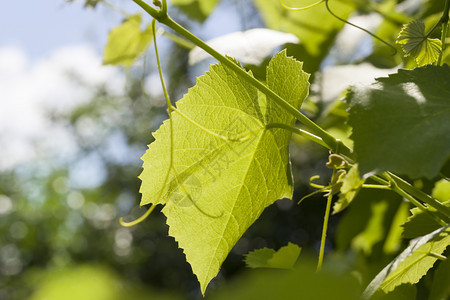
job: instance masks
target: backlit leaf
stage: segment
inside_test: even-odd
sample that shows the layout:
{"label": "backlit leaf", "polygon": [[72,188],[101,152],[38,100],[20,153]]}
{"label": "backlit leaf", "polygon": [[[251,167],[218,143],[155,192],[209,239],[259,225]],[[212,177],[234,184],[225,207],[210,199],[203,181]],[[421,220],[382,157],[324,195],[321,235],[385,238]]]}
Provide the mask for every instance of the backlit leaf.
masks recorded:
{"label": "backlit leaf", "polygon": [[362,300],[368,300],[379,289],[387,293],[393,290],[398,286],[405,283],[413,284],[417,283],[420,279],[433,265],[437,259],[435,254],[440,255],[450,243],[450,228],[439,228],[435,231],[426,235],[415,239],[411,241],[409,246],[379,273],[377,275],[366,288],[362,296]]}
{"label": "backlit leaf", "polygon": [[350,107],[349,112],[349,123],[353,130],[351,137],[354,141],[354,150],[362,177],[371,173],[378,173],[388,170],[415,178],[423,177],[431,178],[435,177],[450,154],[450,136],[447,131],[450,126],[450,67],[445,65],[440,67],[434,66],[428,66],[411,70],[402,70],[386,78],[380,78],[373,85],[353,87],[347,95],[347,101]]}
{"label": "backlit leaf", "polygon": [[117,65],[121,64],[128,67],[135,61],[135,59],[145,51],[152,38],[152,29],[150,24],[144,31],[140,32],[141,19],[141,15],[137,14],[129,17],[119,26],[111,30],[108,37],[108,41],[104,51],[104,64],[108,64]]}
{"label": "backlit leaf", "polygon": [[[237,241],[268,205],[283,197],[291,198],[293,191],[288,149],[291,133],[282,129],[266,129],[266,124],[275,123],[294,124],[294,118],[268,99],[260,98],[256,89],[225,66],[220,64],[211,66],[209,71],[198,79],[197,83],[177,104],[177,110],[154,134],[155,139],[143,157],[144,162],[141,177],[142,204],[165,204],[163,212],[167,217],[169,233],[178,242],[200,283],[203,293],[212,278],[216,276],[222,263]],[[302,64],[286,56],[284,51],[273,57],[267,69],[268,87],[299,109],[308,92],[308,75],[302,71]]]}
{"label": "backlit leaf", "polygon": [[260,249],[255,250],[249,253],[245,257],[245,261],[248,267],[253,268],[274,268],[289,269],[293,268],[299,256],[301,251],[300,247],[292,243],[288,243],[288,245],[280,248],[278,251],[271,249],[266,248]]}
{"label": "backlit leaf", "polygon": [[431,268],[438,258],[432,254],[442,254],[450,243],[450,230],[446,230],[412,252],[412,254],[407,257],[402,261],[399,264],[396,268],[391,271],[380,287],[385,292],[392,291],[394,288],[404,283],[415,284],[419,281],[421,277],[425,275],[430,268]]}
{"label": "backlit leaf", "polygon": [[442,48],[442,42],[438,39],[431,39],[426,36],[425,31],[425,26],[423,22],[419,20],[416,20],[403,26],[402,30],[400,32],[396,42],[401,45],[405,53],[405,56],[410,56],[414,58],[419,66],[421,66],[434,63],[438,58]]}

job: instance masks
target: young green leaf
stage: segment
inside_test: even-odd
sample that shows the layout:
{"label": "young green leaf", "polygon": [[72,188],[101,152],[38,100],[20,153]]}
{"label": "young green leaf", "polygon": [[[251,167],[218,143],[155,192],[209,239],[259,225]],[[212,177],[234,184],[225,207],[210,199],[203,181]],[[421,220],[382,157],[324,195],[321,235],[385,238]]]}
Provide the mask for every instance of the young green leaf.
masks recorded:
{"label": "young green leaf", "polygon": [[[279,128],[266,129],[267,124],[276,122],[293,125],[295,119],[269,99],[263,101],[255,88],[222,64],[212,65],[206,74],[198,79],[197,84],[177,103],[178,109],[173,111],[171,119],[166,121],[154,135],[155,139],[143,157],[144,169],[140,176],[141,181],[142,204],[165,204],[163,212],[167,217],[169,232],[178,242],[200,283],[203,293],[212,278],[216,276],[222,263],[236,242],[268,205],[283,197],[291,198],[293,191],[288,149],[291,133]],[[288,57],[284,51],[273,57],[267,69],[268,87],[299,109],[308,92],[308,75],[302,71],[302,63]],[[265,114],[261,113],[263,104],[265,108]]]}
{"label": "young green leaf", "polygon": [[289,242],[286,246],[282,247],[277,251],[268,248],[258,249],[248,253],[245,257],[245,262],[248,267],[253,268],[272,268],[289,269],[293,268],[301,252],[301,248],[295,244]]}
{"label": "young green leaf", "polygon": [[152,38],[152,29],[150,24],[143,32],[140,31],[141,19],[140,13],[127,18],[121,25],[111,30],[108,37],[108,41],[104,51],[104,64],[108,64],[117,65],[121,64],[128,67],[145,51]]}
{"label": "young green leaf", "polygon": [[450,67],[445,65],[441,67],[429,66],[412,70],[402,70],[386,78],[377,79],[376,83],[369,86],[353,87],[347,95],[347,101],[350,107],[349,112],[349,123],[353,130],[351,137],[354,141],[354,150],[362,177],[371,173],[378,173],[388,170],[415,178],[424,177],[431,178],[435,177],[450,154],[450,136],[447,131],[450,126]]}
{"label": "young green leaf", "polygon": [[171,0],[171,4],[177,6],[187,15],[191,18],[196,20],[202,22],[210,15],[220,0]]}
{"label": "young green leaf", "polygon": [[354,198],[358,193],[361,187],[364,182],[364,180],[360,178],[357,165],[351,167],[349,171],[344,178],[342,185],[340,189],[340,195],[338,201],[334,203],[333,210],[333,214],[339,213],[343,210],[352,202]]}
{"label": "young green leaf", "polygon": [[[403,225],[404,229],[402,236],[405,238],[415,238],[424,235],[437,229],[441,227],[430,215],[424,212],[416,207],[410,210],[412,214]],[[429,207],[430,212],[436,214],[437,210],[431,207]],[[450,208],[450,201],[442,203]]]}
{"label": "young green leaf", "polygon": [[433,265],[438,258],[436,257],[442,254],[450,243],[450,229],[448,226],[445,228],[441,228],[424,236],[412,240],[407,248],[381,271],[377,275],[366,288],[362,296],[362,300],[368,300],[379,289],[387,293],[393,290],[398,286],[405,283],[413,284],[417,283],[420,279]]}
{"label": "young green leaf", "polygon": [[425,31],[425,26],[423,22],[419,20],[416,20],[403,26],[397,38],[396,43],[401,44],[404,52],[405,52],[405,56],[410,56],[414,58],[419,66],[421,66],[434,63],[438,58],[442,48],[442,42],[438,39],[431,39],[426,36]]}

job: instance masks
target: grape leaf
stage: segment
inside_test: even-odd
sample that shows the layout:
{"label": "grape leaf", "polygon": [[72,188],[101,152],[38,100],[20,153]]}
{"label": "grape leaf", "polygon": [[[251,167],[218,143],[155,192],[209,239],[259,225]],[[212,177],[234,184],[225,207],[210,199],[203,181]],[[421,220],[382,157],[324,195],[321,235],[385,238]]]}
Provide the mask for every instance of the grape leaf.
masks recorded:
{"label": "grape leaf", "polygon": [[274,268],[289,269],[293,268],[301,252],[301,248],[295,244],[289,242],[286,246],[282,247],[277,251],[268,248],[258,249],[248,253],[245,257],[245,262],[248,267],[253,268]]}
{"label": "grape leaf", "polygon": [[[430,215],[424,212],[416,207],[411,210],[412,215],[408,217],[407,221],[403,224],[404,230],[402,236],[405,238],[413,238],[424,235],[437,229],[442,226],[436,222]],[[436,213],[438,211],[434,208],[429,206],[428,210],[432,213]],[[445,206],[450,207],[450,201],[448,201],[443,203]]]}
{"label": "grape leaf", "polygon": [[425,31],[425,26],[423,22],[419,20],[416,20],[412,22],[404,25],[401,30],[397,38],[396,43],[400,44],[405,52],[405,56],[410,56],[414,58],[419,66],[421,66],[434,63],[438,58],[442,48],[442,42],[438,39],[431,39],[426,36]]}
{"label": "grape leaf", "polygon": [[354,150],[359,167],[362,176],[388,170],[407,175],[413,178],[423,177],[432,178],[438,174],[441,167],[450,155],[450,136],[447,131],[450,126],[450,67],[446,65],[441,67],[429,66],[412,70],[401,70],[387,78],[380,78],[373,85],[353,87],[347,95],[346,100],[350,105],[348,122],[353,130],[351,137],[354,141]]}
{"label": "grape leaf", "polygon": [[382,270],[377,275],[366,288],[362,296],[362,300],[368,300],[379,288],[386,293],[393,290],[398,286],[405,283],[416,284],[420,279],[433,265],[438,258],[430,253],[440,255],[450,243],[450,228],[447,226],[436,230],[424,236],[415,239],[411,241],[409,246],[389,264]]}
{"label": "grape leaf", "polygon": [[[211,279],[216,276],[222,263],[233,246],[246,230],[260,215],[264,209],[278,199],[285,197],[291,198],[293,191],[288,149],[291,133],[279,128],[266,129],[266,124],[277,122],[292,125],[295,119],[277,106],[274,102],[261,97],[256,89],[223,65],[212,65],[208,72],[198,79],[197,83],[177,104],[177,109],[154,134],[155,140],[142,158],[144,170],[140,176],[142,199],[141,204],[166,204],[162,211],[167,217],[169,233],[179,244],[198,279],[203,293]],[[268,87],[299,109],[308,92],[308,75],[302,71],[302,63],[288,57],[284,50],[271,59],[267,70]]]}
{"label": "grape leaf", "polygon": [[128,67],[135,61],[135,59],[145,51],[151,40],[152,36],[152,28],[150,24],[144,31],[140,32],[141,18],[140,13],[129,17],[119,26],[111,30],[108,36],[108,41],[104,51],[104,64],[108,64],[117,65],[121,64]]}
{"label": "grape leaf", "polygon": [[334,203],[333,210],[333,214],[339,213],[347,207],[353,200],[358,193],[361,188],[364,181],[359,176],[357,164],[353,165],[349,171],[344,178],[342,185],[340,189],[340,195],[338,201]]}
{"label": "grape leaf", "polygon": [[396,287],[404,283],[414,284],[418,282],[422,276],[424,276],[430,268],[431,268],[438,258],[435,256],[429,254],[433,253],[441,255],[450,243],[450,230],[447,230],[438,235],[423,245],[414,250],[411,255],[405,258],[396,268],[391,271],[380,287],[386,293],[391,291]]}

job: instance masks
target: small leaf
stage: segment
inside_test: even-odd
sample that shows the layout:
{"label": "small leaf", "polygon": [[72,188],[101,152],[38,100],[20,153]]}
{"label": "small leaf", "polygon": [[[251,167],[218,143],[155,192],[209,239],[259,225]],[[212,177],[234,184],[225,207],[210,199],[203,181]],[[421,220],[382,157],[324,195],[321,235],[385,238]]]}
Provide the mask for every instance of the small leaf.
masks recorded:
{"label": "small leaf", "polygon": [[[442,226],[436,222],[430,215],[424,212],[416,207],[410,210],[412,214],[403,225],[404,230],[402,236],[405,238],[415,238],[424,235],[437,229]],[[438,211],[434,208],[429,206],[428,210],[432,213],[436,213]],[[445,206],[450,207],[450,201],[448,201],[443,203]]]}
{"label": "small leaf", "polygon": [[171,4],[176,6],[188,16],[192,19],[202,22],[207,19],[214,9],[220,0],[171,0]]}
{"label": "small leaf", "polygon": [[141,19],[141,15],[137,14],[129,17],[119,26],[111,30],[108,37],[108,41],[104,51],[104,64],[109,64],[116,65],[121,64],[128,67],[145,51],[152,38],[152,28],[150,24],[144,31],[140,32]]}
{"label": "small leaf", "polygon": [[419,66],[421,66],[429,64],[433,64],[438,58],[442,48],[442,42],[438,39],[431,39],[426,36],[425,31],[425,26],[423,22],[419,20],[416,20],[408,24],[404,25],[400,32],[396,42],[401,45],[405,53],[405,56],[410,56],[414,58]]}
{"label": "small leaf", "polygon": [[347,207],[353,200],[358,193],[361,187],[364,182],[364,180],[360,178],[357,165],[351,167],[349,171],[346,175],[343,181],[342,185],[340,189],[340,195],[338,201],[334,203],[333,210],[333,214],[339,213]]}
{"label": "small leaf", "polygon": [[[142,204],[166,204],[162,211],[167,217],[169,233],[179,244],[198,279],[203,293],[211,279],[216,276],[222,263],[237,241],[247,229],[261,214],[266,207],[281,198],[292,198],[293,188],[288,148],[291,135],[289,131],[277,128],[265,129],[268,123],[294,124],[295,118],[279,107],[270,99],[260,98],[257,89],[222,64],[211,66],[209,71],[198,79],[197,83],[177,104],[177,110],[172,112],[172,116],[154,134],[155,140],[142,158],[144,162],[141,177]],[[284,50],[272,58],[267,69],[267,83],[270,88],[298,109],[308,93],[308,75],[302,71],[302,63],[290,58]],[[265,114],[261,106],[265,104]]]}
{"label": "small leaf", "polygon": [[280,248],[278,251],[271,249],[266,248],[254,250],[246,255],[245,258],[246,265],[251,268],[270,268],[289,269],[293,268],[300,254],[301,250],[299,246],[292,243],[288,243],[288,245]]}
{"label": "small leaf", "polygon": [[346,101],[350,105],[348,122],[352,128],[352,133],[351,137],[354,142],[354,150],[361,174],[364,178],[371,174],[383,172],[388,170],[401,174],[405,174],[412,178],[426,177],[431,179],[437,175],[450,154],[450,135],[447,130],[450,126],[450,68],[447,64],[443,66],[428,66],[411,70],[399,70],[397,74],[390,75],[389,78],[380,78],[373,85],[353,87],[347,95]]}
{"label": "small leaf", "polygon": [[362,296],[362,300],[368,300],[379,288],[386,293],[393,290],[398,286],[405,283],[416,284],[420,279],[433,265],[438,258],[430,253],[441,254],[450,243],[450,230],[448,226],[444,228],[440,228],[433,232],[424,236],[415,239],[411,241],[409,246],[377,275],[366,288]]}

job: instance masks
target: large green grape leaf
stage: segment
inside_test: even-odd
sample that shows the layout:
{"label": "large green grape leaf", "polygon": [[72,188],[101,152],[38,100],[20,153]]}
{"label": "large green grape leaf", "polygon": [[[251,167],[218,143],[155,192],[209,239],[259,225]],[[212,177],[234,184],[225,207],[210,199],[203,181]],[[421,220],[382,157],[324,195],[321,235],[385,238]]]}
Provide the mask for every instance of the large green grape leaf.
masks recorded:
{"label": "large green grape leaf", "polygon": [[370,299],[373,294],[379,289],[387,293],[393,290],[402,284],[415,284],[421,279],[434,264],[438,258],[445,250],[450,243],[450,228],[448,227],[438,229],[435,231],[426,235],[415,239],[411,241],[409,246],[377,275],[366,288],[362,297],[363,300]]}
{"label": "large green grape leaf", "polygon": [[[274,102],[261,97],[256,89],[223,65],[212,65],[208,72],[198,79],[197,83],[177,104],[177,110],[172,112],[172,116],[154,134],[155,139],[143,157],[144,169],[140,176],[141,181],[142,204],[165,204],[163,212],[167,217],[169,232],[178,242],[200,283],[202,293],[211,279],[216,276],[222,263],[239,238],[260,215],[264,209],[278,199],[292,196],[293,191],[288,149],[291,133],[282,129],[266,129],[266,124],[275,122],[293,125],[294,118],[278,107]],[[308,75],[302,71],[302,64],[287,56],[284,51],[272,58],[267,69],[267,83],[270,88],[298,109],[308,92]]]}
{"label": "large green grape leaf", "polygon": [[136,58],[144,52],[150,43],[152,36],[152,29],[150,24],[144,31],[140,31],[141,19],[140,13],[129,17],[120,25],[110,31],[107,44],[104,51],[104,64],[110,64],[115,65],[122,64],[127,67],[128,67],[134,62]]}
{"label": "large green grape leaf", "polygon": [[400,32],[396,42],[401,45],[406,56],[410,56],[414,58],[419,66],[421,66],[434,63],[438,58],[441,51],[442,46],[442,42],[438,39],[431,39],[426,36],[425,31],[425,26],[423,22],[419,20],[416,20],[403,26],[402,30]]}
{"label": "large green grape leaf", "polygon": [[373,85],[353,87],[347,95],[347,101],[350,107],[349,112],[349,123],[353,130],[351,137],[354,141],[354,150],[361,174],[376,173],[388,170],[407,175],[413,178],[424,177],[432,178],[438,174],[440,169],[450,154],[450,135],[447,130],[450,126],[450,68],[447,64],[441,67],[429,66],[412,70],[401,70],[396,74],[391,75],[387,78],[380,78]]}

